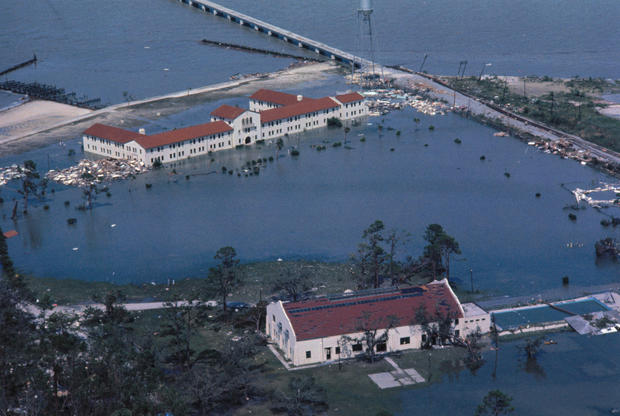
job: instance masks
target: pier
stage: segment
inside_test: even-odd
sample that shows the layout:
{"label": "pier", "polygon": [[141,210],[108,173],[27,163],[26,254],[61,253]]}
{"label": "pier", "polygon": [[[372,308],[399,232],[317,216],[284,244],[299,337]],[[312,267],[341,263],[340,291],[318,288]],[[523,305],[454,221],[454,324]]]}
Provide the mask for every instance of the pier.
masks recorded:
{"label": "pier", "polygon": [[19,69],[26,66],[36,63],[38,59],[37,59],[36,55],[33,55],[33,58],[13,66],[7,69],[0,72],[0,76],[5,75],[9,73]]}
{"label": "pier", "polygon": [[205,12],[228,20],[239,25],[251,28],[256,31],[281,40],[298,47],[308,50],[349,67],[353,66],[356,68],[365,68],[370,66],[371,62],[349,53],[303,36],[236,11],[207,0],[178,0],[180,2],[196,8]]}

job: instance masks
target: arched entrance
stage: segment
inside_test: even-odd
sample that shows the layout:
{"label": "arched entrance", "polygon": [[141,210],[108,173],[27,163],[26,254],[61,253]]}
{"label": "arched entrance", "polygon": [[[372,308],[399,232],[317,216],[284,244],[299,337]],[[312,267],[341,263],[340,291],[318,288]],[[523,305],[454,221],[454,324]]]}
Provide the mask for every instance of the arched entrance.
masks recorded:
{"label": "arched entrance", "polygon": [[251,139],[250,136],[247,136],[245,139],[245,144],[249,144],[251,143]]}

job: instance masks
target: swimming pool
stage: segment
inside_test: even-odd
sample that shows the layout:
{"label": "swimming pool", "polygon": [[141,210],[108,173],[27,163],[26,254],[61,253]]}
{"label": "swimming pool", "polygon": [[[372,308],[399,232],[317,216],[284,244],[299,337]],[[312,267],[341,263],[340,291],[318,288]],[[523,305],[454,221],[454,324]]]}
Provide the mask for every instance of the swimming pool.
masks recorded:
{"label": "swimming pool", "polygon": [[[561,321],[569,315],[558,310],[554,309],[547,305],[541,305],[510,310],[503,312],[493,312],[492,316],[499,330],[504,330],[517,328],[521,326],[551,322]],[[605,311],[610,309],[594,298],[589,298],[581,300],[561,303],[554,303],[554,305],[569,312],[576,314],[584,314],[599,311]]]}

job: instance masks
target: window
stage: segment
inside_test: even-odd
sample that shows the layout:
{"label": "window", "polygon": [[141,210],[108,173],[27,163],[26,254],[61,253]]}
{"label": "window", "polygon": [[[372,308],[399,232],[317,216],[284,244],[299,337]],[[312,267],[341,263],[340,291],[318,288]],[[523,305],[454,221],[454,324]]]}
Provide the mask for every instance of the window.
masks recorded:
{"label": "window", "polygon": [[352,351],[357,352],[362,351],[362,345],[361,343],[357,343],[352,345]]}
{"label": "window", "polygon": [[339,347],[335,347],[335,354],[338,354],[336,355],[340,354],[340,347],[338,346]]}
{"label": "window", "polygon": [[455,337],[460,337],[460,330],[455,330]]}
{"label": "window", "polygon": [[272,319],[274,323],[276,319],[275,316],[275,315],[272,315]]}
{"label": "window", "polygon": [[277,329],[278,327],[278,332],[282,332],[282,323],[280,322],[278,322]]}
{"label": "window", "polygon": [[386,343],[380,343],[376,344],[376,351],[379,352],[385,352],[387,350],[387,346]]}
{"label": "window", "polygon": [[311,351],[306,351],[306,357],[307,359],[311,358]]}
{"label": "window", "polygon": [[427,340],[427,336],[426,334],[422,334],[422,335],[421,339],[424,344]]}
{"label": "window", "polygon": [[404,337],[400,338],[400,345],[403,345],[410,344],[410,337]]}
{"label": "window", "polygon": [[457,325],[459,324],[459,320],[460,319],[456,318],[454,324]]}

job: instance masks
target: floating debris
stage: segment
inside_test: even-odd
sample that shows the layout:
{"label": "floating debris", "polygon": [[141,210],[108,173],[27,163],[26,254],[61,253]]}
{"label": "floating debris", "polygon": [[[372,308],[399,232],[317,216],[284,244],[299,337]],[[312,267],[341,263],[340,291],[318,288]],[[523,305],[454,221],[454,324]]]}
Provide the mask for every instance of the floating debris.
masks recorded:
{"label": "floating debris", "polygon": [[20,167],[14,164],[9,167],[1,168],[0,171],[0,186],[6,185],[9,181],[22,178],[24,174],[24,171],[28,171],[24,166]]}
{"label": "floating debris", "polygon": [[[585,201],[591,206],[596,208],[600,208],[612,206],[620,206],[620,185],[616,185],[604,183],[602,185],[595,188],[586,190],[581,188],[577,188],[571,192],[576,197],[576,202]],[[616,197],[612,199],[595,199],[590,196],[590,194],[601,192],[613,192]]]}
{"label": "floating debris", "polygon": [[103,159],[92,161],[87,159],[83,159],[75,166],[60,171],[50,170],[46,175],[46,179],[69,186],[88,187],[99,183],[125,179],[132,176],[146,172],[148,169],[143,162],[133,160]]}
{"label": "floating debris", "polygon": [[427,99],[420,95],[410,95],[399,89],[376,89],[361,92],[366,98],[366,102],[368,106],[370,116],[379,116],[384,115],[394,110],[400,110],[409,106],[424,114],[433,116],[438,115],[445,115],[450,107],[442,102]]}

